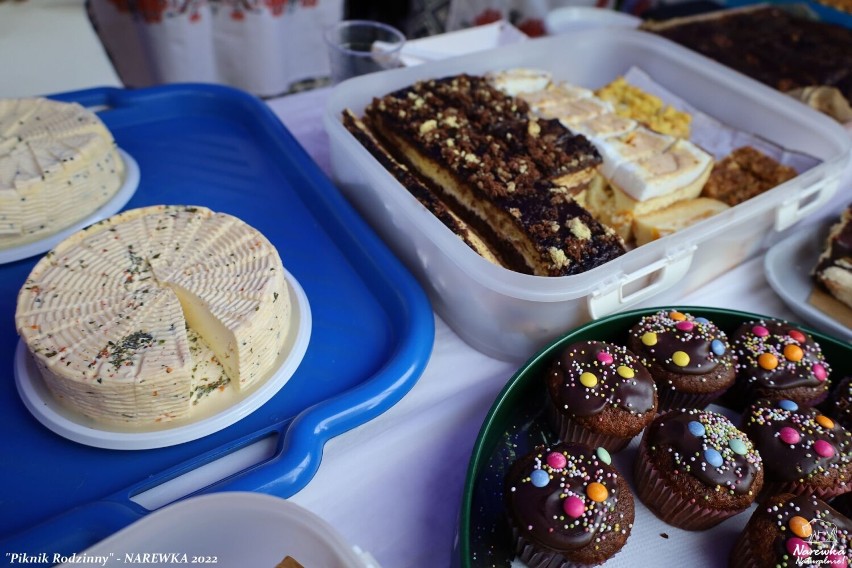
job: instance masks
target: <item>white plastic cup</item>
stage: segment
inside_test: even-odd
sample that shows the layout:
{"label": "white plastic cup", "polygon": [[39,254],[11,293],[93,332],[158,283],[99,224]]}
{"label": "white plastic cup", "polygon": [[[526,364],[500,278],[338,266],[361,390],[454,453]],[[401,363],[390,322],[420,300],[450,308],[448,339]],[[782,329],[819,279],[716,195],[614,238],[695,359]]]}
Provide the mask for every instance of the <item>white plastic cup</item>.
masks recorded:
{"label": "white plastic cup", "polygon": [[324,35],[329,52],[332,84],[336,84],[349,78],[400,66],[400,52],[406,40],[404,34],[392,26],[380,22],[365,20],[346,20],[338,23],[327,29]]}

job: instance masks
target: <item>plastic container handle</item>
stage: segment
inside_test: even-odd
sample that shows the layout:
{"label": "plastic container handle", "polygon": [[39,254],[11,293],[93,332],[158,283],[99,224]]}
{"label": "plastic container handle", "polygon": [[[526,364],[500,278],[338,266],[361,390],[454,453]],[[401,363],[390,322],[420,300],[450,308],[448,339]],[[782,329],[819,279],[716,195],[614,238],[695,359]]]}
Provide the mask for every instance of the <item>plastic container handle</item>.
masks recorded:
{"label": "plastic container handle", "polygon": [[[599,290],[590,295],[588,299],[588,308],[591,318],[595,319],[607,316],[650,297],[670,287],[683,278],[690,268],[694,254],[697,248],[695,244],[687,248],[667,256],[619,279],[617,285],[605,291]],[[646,286],[628,293],[625,292],[629,285],[645,278],[652,279]]]}
{"label": "plastic container handle", "polygon": [[830,200],[837,190],[837,177],[832,175],[829,179],[823,178],[801,190],[792,198],[781,203],[776,212],[775,230],[779,232],[785,230],[821,207]]}

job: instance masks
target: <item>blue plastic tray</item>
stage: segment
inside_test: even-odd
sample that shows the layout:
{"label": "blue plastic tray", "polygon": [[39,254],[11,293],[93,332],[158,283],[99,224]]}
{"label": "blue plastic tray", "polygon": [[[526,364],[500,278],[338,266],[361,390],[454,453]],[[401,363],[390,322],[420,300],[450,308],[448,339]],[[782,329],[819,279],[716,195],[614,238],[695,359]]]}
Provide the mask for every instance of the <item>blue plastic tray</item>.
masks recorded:
{"label": "blue plastic tray", "polygon": [[286,267],[306,290],[314,322],[309,347],[297,372],[274,398],[238,423],[206,437],[168,448],[137,451],[107,450],[81,445],[52,433],[29,414],[16,392],[13,376],[13,355],[18,339],[14,325],[15,296],[38,258],[32,258],[0,266],[0,527],[0,561],[8,561],[5,552],[78,552],[149,512],[129,498],[261,439],[278,433],[275,457],[201,491],[258,491],[288,498],[306,485],[318,469],[323,445],[328,439],[377,416],[397,402],[416,382],[428,361],[435,338],[432,308],[419,285],[364,223],[266,105],[251,95],[226,87],[203,85],[173,85],[142,90],[98,89],[59,94],[54,97],[96,108],[120,145],[139,163],[142,182],[127,208],[158,204],[194,204],[233,214],[257,228],[277,246]]}

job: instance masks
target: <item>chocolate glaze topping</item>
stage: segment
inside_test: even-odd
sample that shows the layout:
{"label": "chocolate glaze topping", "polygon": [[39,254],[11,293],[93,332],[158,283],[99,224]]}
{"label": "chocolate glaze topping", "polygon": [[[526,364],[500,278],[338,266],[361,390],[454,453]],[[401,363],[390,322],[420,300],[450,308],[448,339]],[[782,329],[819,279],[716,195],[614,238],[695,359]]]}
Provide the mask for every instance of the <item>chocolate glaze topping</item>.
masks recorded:
{"label": "chocolate glaze topping", "polygon": [[762,466],[761,457],[747,436],[722,415],[711,411],[691,409],[671,411],[658,417],[649,427],[646,435],[650,449],[656,451],[661,448],[667,448],[673,459],[673,466],[677,471],[692,475],[708,486],[720,486],[736,494],[744,494],[750,491],[756,475]]}
{"label": "chocolate glaze topping", "polygon": [[852,457],[852,434],[835,421],[812,408],[803,408],[788,400],[775,402],[758,401],[746,412],[743,428],[760,453],[766,465],[767,476],[779,481],[794,481],[822,475],[830,469],[848,468]]}
{"label": "chocolate glaze topping", "polygon": [[812,387],[822,387],[828,379],[830,368],[823,355],[820,347],[810,335],[795,326],[782,321],[772,320],[749,321],[740,326],[734,334],[732,340],[736,352],[738,376],[745,379],[752,386],[769,389],[785,389],[803,386]]}
{"label": "chocolate glaze topping", "polygon": [[[805,565],[820,566],[846,566],[852,561],[852,521],[816,497],[804,495],[781,494],[762,506],[762,512],[774,521],[777,533],[772,545],[775,555],[775,559],[782,568]],[[812,560],[811,564],[797,563],[795,555],[789,551],[798,545],[800,550],[806,549],[810,551],[809,557],[802,558]],[[842,563],[842,558],[847,559],[847,564]],[[806,521],[807,525],[803,527],[802,520]]]}
{"label": "chocolate glaze topping", "polygon": [[[586,546],[596,539],[605,540],[610,533],[629,533],[633,520],[632,496],[621,494],[619,487],[619,474],[609,463],[609,454],[599,449],[595,450],[581,444],[558,444],[550,448],[540,446],[514,463],[506,480],[506,499],[509,513],[519,531],[539,543],[555,551],[570,551]],[[620,501],[624,499],[631,501],[627,508]]]}
{"label": "chocolate glaze topping", "polygon": [[721,364],[729,368],[733,365],[730,347],[726,335],[714,324],[707,319],[680,312],[659,311],[655,314],[643,317],[629,332],[637,339],[636,345],[641,345],[641,350],[636,352],[647,366],[651,361],[672,372],[695,375],[708,374]]}
{"label": "chocolate glaze topping", "polygon": [[644,414],[654,408],[655,383],[636,355],[623,347],[603,342],[590,341],[571,344],[558,355],[551,365],[547,382],[554,400],[561,409],[576,416],[587,416],[599,413],[608,406],[615,406],[635,414]]}

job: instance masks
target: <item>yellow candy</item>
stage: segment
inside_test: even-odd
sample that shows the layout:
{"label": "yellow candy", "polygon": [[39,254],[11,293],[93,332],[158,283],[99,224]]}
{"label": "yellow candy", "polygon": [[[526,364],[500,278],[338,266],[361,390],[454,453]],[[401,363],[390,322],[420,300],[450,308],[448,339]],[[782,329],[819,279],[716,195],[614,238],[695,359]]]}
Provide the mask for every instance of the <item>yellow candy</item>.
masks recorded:
{"label": "yellow candy", "polygon": [[768,353],[762,353],[758,358],[758,363],[760,367],[766,370],[771,370],[775,369],[778,365],[778,361],[775,355]]}
{"label": "yellow candy", "polygon": [[580,383],[584,386],[588,388],[592,388],[597,385],[598,379],[594,374],[590,372],[583,372],[580,377]]}
{"label": "yellow candy", "polygon": [[812,528],[809,522],[804,518],[800,516],[794,516],[789,521],[790,530],[797,536],[801,538],[808,538],[812,533]]}
{"label": "yellow candy", "polygon": [[688,365],[690,360],[689,355],[682,351],[676,351],[672,356],[672,360],[674,364],[680,367],[684,367]]}
{"label": "yellow candy", "polygon": [[589,498],[593,501],[598,502],[602,502],[606,500],[608,496],[608,491],[605,486],[600,483],[596,482],[592,482],[587,486],[586,493]]}
{"label": "yellow candy", "polygon": [[823,427],[831,430],[834,426],[834,422],[828,417],[824,415],[818,415],[815,419],[818,424]]}
{"label": "yellow candy", "polygon": [[804,354],[801,348],[797,345],[792,344],[788,344],[784,349],[783,353],[786,359],[790,361],[797,362],[803,358]]}
{"label": "yellow candy", "polygon": [[671,319],[677,321],[682,321],[686,320],[686,316],[682,313],[677,311],[674,311],[669,314]]}
{"label": "yellow candy", "polygon": [[618,375],[624,378],[633,378],[635,374],[633,369],[624,365],[620,365],[617,369]]}
{"label": "yellow candy", "polygon": [[643,344],[647,346],[651,346],[656,345],[657,341],[657,334],[653,332],[647,332],[642,335],[641,340]]}

